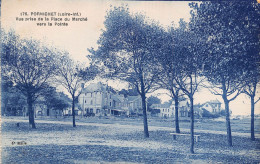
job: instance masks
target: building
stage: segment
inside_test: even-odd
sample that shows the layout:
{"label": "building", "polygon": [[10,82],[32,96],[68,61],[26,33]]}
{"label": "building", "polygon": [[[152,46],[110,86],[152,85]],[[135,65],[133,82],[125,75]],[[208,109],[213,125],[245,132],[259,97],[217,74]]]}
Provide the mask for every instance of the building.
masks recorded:
{"label": "building", "polygon": [[126,101],[127,103],[129,114],[130,115],[141,115],[143,114],[142,107],[142,100],[140,96],[128,96]]}
{"label": "building", "polygon": [[197,104],[193,106],[194,113],[194,117],[197,118],[202,118],[203,112],[203,111],[200,104]]}
{"label": "building", "polygon": [[156,117],[157,116],[165,118],[169,118],[174,116],[174,109],[171,103],[167,103],[167,102],[163,104],[152,104],[151,106],[152,110],[158,110],[161,112],[157,113]]}
{"label": "building", "polygon": [[141,97],[139,96],[132,96],[124,97],[124,95],[117,94],[115,90],[109,86],[101,83],[102,82],[97,82],[99,83],[93,83],[89,85],[85,88],[82,88],[82,92],[78,99],[79,101],[79,106],[83,112],[82,114],[86,116],[99,116],[120,115],[130,115],[141,114],[142,110],[142,104]]}
{"label": "building", "polygon": [[[221,102],[220,102],[217,100],[211,100],[201,105],[199,104],[194,105],[193,108],[194,112],[194,116],[197,118],[201,118],[203,115],[203,109],[205,109],[211,113],[213,114],[217,114],[220,113],[221,109]],[[152,104],[151,106],[152,110],[159,110],[159,113],[155,113],[157,114],[155,116],[167,118],[168,117],[174,117],[175,115],[175,105],[173,100],[171,104],[163,103],[165,104]],[[190,105],[187,99],[182,101],[180,101],[178,105],[178,114],[179,118],[185,118],[190,117],[190,112],[189,114],[190,109]]]}
{"label": "building", "polygon": [[[173,100],[171,103],[158,104],[154,104],[150,107],[154,110],[156,109],[160,110],[160,113],[157,113],[156,117],[157,116],[167,118],[171,117],[175,117],[175,105]],[[184,101],[180,101],[178,105],[178,116],[181,118],[189,117],[189,115],[190,105],[187,100],[182,100]],[[195,115],[202,116],[202,111],[200,108],[199,110],[197,106],[194,106],[194,113]]]}
{"label": "building", "polygon": [[[189,115],[190,105],[188,101],[186,100],[184,100],[182,101],[179,102],[178,112],[179,110],[178,115],[180,117],[188,117]],[[173,103],[174,109],[175,107]]]}
{"label": "building", "polygon": [[[155,115],[161,117],[165,118],[174,117],[175,115],[175,105],[173,100],[172,102],[168,103],[169,102],[162,104],[152,104],[151,106],[152,110],[156,110],[156,109],[160,111],[160,112]],[[189,117],[189,114],[190,106],[187,100],[182,100],[184,101],[180,101],[178,105],[178,116],[181,117]]]}
{"label": "building", "polygon": [[100,82],[98,83],[93,83],[89,85],[85,88],[82,88],[82,92],[78,99],[79,105],[84,113],[81,114],[89,116],[90,115],[110,115],[111,113],[111,109],[116,107],[117,103],[117,100],[112,97],[114,91],[109,87]]}
{"label": "building", "polygon": [[211,113],[214,114],[220,113],[221,111],[221,103],[220,101],[216,99],[217,100],[212,100],[207,102],[203,104],[202,103],[201,109],[205,109]]}

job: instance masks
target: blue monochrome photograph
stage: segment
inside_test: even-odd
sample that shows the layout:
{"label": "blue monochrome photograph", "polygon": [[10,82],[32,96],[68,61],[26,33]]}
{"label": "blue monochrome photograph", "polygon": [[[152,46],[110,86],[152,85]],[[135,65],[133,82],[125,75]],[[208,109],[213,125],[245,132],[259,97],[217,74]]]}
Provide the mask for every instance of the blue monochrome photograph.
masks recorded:
{"label": "blue monochrome photograph", "polygon": [[7,164],[123,164],[167,164],[182,163],[186,164],[245,163],[260,164],[260,1],[254,0],[242,1],[158,1],[112,0],[2,0],[1,5],[1,117],[1,154],[0,163]]}

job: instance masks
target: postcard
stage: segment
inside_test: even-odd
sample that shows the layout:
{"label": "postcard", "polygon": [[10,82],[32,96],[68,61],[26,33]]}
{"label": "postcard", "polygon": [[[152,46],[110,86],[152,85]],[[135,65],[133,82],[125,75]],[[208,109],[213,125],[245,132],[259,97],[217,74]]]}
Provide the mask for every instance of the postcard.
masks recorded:
{"label": "postcard", "polygon": [[86,0],[1,0],[1,163],[203,163],[259,163],[260,112],[259,99],[259,4],[256,0],[251,2],[241,1],[158,1]]}

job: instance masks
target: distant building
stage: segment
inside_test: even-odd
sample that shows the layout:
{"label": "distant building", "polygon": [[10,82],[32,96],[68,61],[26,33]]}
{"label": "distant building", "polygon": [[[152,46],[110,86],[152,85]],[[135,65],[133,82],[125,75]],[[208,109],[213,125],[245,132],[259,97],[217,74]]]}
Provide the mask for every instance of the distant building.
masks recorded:
{"label": "distant building", "polygon": [[[188,101],[186,100],[184,100],[182,101],[179,102],[178,112],[179,110],[178,115],[180,117],[188,117],[189,115],[190,105]],[[174,107],[175,108],[174,104],[172,104]]]}
{"label": "distant building", "polygon": [[[194,116],[197,118],[201,118],[203,115],[203,109],[205,109],[211,113],[216,114],[216,113],[220,113],[221,109],[221,102],[220,102],[217,100],[211,100],[213,101],[209,101],[201,105],[199,104],[194,105],[193,108],[194,112]],[[174,117],[175,115],[175,105],[173,100],[171,104],[167,103],[163,104],[152,104],[151,106],[152,110],[159,110],[160,112],[156,114],[156,116],[161,117]],[[188,101],[186,100],[182,100],[184,101],[180,101],[178,105],[178,116],[181,118],[190,117],[190,105]]]}
{"label": "distant building", "polygon": [[142,112],[142,104],[141,97],[139,96],[132,96],[124,97],[124,95],[117,94],[110,86],[103,84],[100,82],[96,83],[93,83],[82,89],[82,92],[78,99],[79,101],[79,106],[82,110],[83,111],[82,115],[93,116],[101,116],[118,115],[122,115],[141,114]]}
{"label": "distant building", "polygon": [[199,118],[201,118],[203,113],[203,111],[201,107],[201,105],[197,104],[193,106],[194,113],[194,117]]}
{"label": "distant building", "polygon": [[128,110],[130,115],[136,115],[134,114],[141,115],[142,115],[143,111],[142,110],[142,100],[140,96],[128,96],[126,102],[127,102]]}
{"label": "distant building", "polygon": [[81,107],[83,112],[82,114],[85,115],[110,115],[111,113],[111,109],[116,108],[116,106],[118,103],[118,102],[113,96],[112,98],[113,92],[112,88],[108,87],[108,86],[103,84],[100,82],[98,83],[93,83],[82,89],[82,92],[78,99],[79,106]]}
{"label": "distant building", "polygon": [[216,99],[217,100],[212,100],[207,102],[203,104],[202,103],[201,109],[205,109],[211,113],[216,114],[221,112],[221,103],[220,101]]}
{"label": "distant building", "polygon": [[174,115],[174,110],[171,104],[172,103],[166,103],[162,104],[152,104],[151,106],[152,110],[160,110],[160,111],[156,116],[162,117],[165,118],[173,117]]}
{"label": "distant building", "polygon": [[[175,105],[173,100],[171,103],[157,104],[155,104],[151,105],[152,110],[158,109],[159,111],[160,109],[160,113],[157,113],[156,117],[157,116],[166,118],[170,117],[174,117],[175,115]],[[184,101],[180,101],[178,105],[178,116],[181,118],[189,117],[190,105],[188,101],[186,100],[182,100]],[[200,105],[194,105],[194,113],[195,117],[202,117],[203,110],[200,107]]]}

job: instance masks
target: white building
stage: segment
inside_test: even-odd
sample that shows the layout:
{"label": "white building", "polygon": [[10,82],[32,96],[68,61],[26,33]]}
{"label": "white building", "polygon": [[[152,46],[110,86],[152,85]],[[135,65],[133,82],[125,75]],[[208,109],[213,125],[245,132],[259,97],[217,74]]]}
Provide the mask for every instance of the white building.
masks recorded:
{"label": "white building", "polygon": [[[153,109],[159,109],[160,111],[161,112],[157,114],[157,116],[167,118],[176,116],[175,115],[175,105],[173,100],[171,103],[157,104],[152,104],[151,107]],[[178,105],[178,116],[181,117],[188,117],[189,105],[188,101],[184,100],[186,101],[180,101]]]}
{"label": "white building", "polygon": [[79,101],[79,106],[83,111],[83,115],[97,116],[102,115],[119,115],[124,114],[128,115],[133,114],[138,114],[141,112],[142,106],[141,97],[139,96],[132,96],[124,97],[124,95],[117,94],[112,88],[107,85],[103,84],[100,82],[96,83],[93,83],[82,89],[82,92],[78,99]]}
{"label": "white building", "polygon": [[222,112],[221,111],[221,103],[220,101],[216,99],[217,100],[212,100],[207,102],[203,104],[202,103],[201,109],[203,109],[203,108],[210,112],[214,114]]}
{"label": "white building", "polygon": [[161,112],[157,114],[157,116],[165,118],[173,117],[174,115],[174,109],[171,104],[167,103],[163,103],[165,104],[152,104],[151,107],[153,109],[159,109],[160,111]]}

